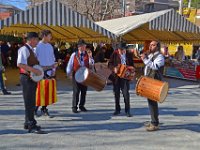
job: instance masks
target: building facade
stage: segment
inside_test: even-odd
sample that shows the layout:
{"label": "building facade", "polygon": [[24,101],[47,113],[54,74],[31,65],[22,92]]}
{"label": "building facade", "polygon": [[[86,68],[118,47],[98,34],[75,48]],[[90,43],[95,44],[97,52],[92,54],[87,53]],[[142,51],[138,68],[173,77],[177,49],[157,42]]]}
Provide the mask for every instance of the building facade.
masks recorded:
{"label": "building facade", "polygon": [[7,18],[13,15],[14,14],[19,13],[21,10],[22,12],[22,10],[14,6],[10,5],[8,5],[0,3],[0,20]]}
{"label": "building facade", "polygon": [[179,4],[178,1],[170,0],[142,0],[140,1],[136,1],[136,11],[143,12],[143,13],[147,13],[163,10],[167,9],[171,9],[172,8],[177,10],[179,8]]}

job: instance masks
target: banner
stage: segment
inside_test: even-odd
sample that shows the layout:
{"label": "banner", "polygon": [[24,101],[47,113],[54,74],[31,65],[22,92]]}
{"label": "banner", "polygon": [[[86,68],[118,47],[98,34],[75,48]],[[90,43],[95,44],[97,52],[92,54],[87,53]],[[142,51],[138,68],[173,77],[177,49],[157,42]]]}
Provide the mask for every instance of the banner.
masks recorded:
{"label": "banner", "polygon": [[54,79],[44,79],[40,81],[39,81],[37,85],[36,96],[36,106],[45,106],[50,105],[56,102],[57,102],[57,97],[56,80]]}

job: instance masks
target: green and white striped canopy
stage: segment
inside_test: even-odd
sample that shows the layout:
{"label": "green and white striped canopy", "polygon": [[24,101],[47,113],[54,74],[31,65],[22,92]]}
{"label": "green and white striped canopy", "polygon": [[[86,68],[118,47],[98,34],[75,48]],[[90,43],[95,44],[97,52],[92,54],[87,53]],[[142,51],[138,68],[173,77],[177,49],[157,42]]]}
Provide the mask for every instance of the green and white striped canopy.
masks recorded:
{"label": "green and white striped canopy", "polygon": [[64,4],[56,0],[50,0],[52,1],[45,2],[39,5],[21,12],[10,17],[6,19],[0,21],[0,34],[18,35],[19,36],[31,31],[39,32],[44,29],[51,30],[55,39],[64,40],[70,42],[76,42],[80,37],[86,41],[100,41],[109,42],[111,39],[116,37],[114,34],[103,28],[98,25],[79,13],[74,11],[70,8],[69,8]]}

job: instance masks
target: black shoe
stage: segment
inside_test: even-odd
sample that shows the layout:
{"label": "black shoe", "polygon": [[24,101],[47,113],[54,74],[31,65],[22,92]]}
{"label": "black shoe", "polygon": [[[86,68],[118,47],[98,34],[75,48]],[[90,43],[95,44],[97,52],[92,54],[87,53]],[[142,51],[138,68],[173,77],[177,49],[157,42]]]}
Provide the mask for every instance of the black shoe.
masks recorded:
{"label": "black shoe", "polygon": [[50,115],[48,111],[48,109],[42,109],[44,110],[40,110],[42,111],[44,116],[49,116],[47,117],[52,118],[54,117]]}
{"label": "black shoe", "polygon": [[24,125],[24,129],[27,130],[28,130],[28,125]]}
{"label": "black shoe", "polygon": [[44,116],[49,116],[48,109],[44,108],[46,109],[42,108],[41,109],[41,115]]}
{"label": "black shoe", "polygon": [[35,125],[33,126],[29,126],[28,133],[42,134],[47,134],[47,132],[43,131],[42,131],[40,126]]}
{"label": "black shoe", "polygon": [[128,117],[132,117],[132,114],[130,112],[126,112],[126,116]]}
{"label": "black shoe", "polygon": [[3,95],[10,95],[12,93],[5,90],[3,91]]}
{"label": "black shoe", "polygon": [[25,123],[24,126],[25,131],[26,130],[30,128],[39,129],[41,129],[41,126],[34,125],[30,126],[29,125]]}
{"label": "black shoe", "polygon": [[87,112],[87,109],[83,106],[78,108],[81,110],[79,111]]}
{"label": "black shoe", "polygon": [[47,132],[40,130],[30,130],[32,131],[28,133],[41,134],[49,134]]}
{"label": "black shoe", "polygon": [[34,125],[30,127],[32,129],[41,130],[41,126],[35,125]]}
{"label": "black shoe", "polygon": [[34,114],[36,117],[40,117],[41,115],[41,113],[40,115],[36,109],[34,112]]}
{"label": "black shoe", "polygon": [[75,113],[79,113],[76,108],[72,108],[72,112]]}
{"label": "black shoe", "polygon": [[116,111],[112,114],[114,115],[115,115],[115,116],[120,114],[120,111]]}

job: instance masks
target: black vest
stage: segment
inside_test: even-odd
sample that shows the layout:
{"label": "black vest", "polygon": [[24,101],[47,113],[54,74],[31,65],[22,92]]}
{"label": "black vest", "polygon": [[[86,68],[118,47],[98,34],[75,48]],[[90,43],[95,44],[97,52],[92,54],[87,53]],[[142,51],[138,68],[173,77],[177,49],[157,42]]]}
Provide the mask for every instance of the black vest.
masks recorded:
{"label": "black vest", "polygon": [[[157,65],[158,70],[154,70],[148,67],[147,68],[147,72],[146,76],[150,77],[155,79],[162,80],[163,76],[164,66],[158,67]],[[155,55],[151,58],[152,63],[158,56],[158,55],[162,54],[161,53],[159,53]]]}

